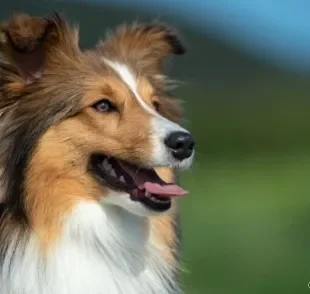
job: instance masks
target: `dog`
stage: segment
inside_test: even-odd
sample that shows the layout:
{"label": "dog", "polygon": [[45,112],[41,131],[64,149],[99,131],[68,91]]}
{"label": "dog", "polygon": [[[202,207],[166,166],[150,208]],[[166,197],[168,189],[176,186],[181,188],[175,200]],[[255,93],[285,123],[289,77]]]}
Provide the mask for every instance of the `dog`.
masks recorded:
{"label": "dog", "polygon": [[183,55],[185,48],[175,30],[161,23],[138,23],[120,26],[91,49],[82,51],[78,43],[79,34],[77,28],[70,25],[63,17],[56,13],[48,17],[34,17],[21,13],[14,15],[0,26],[0,168],[1,172],[0,241],[0,294],[7,294],[156,294],[183,293],[178,280],[179,267],[179,227],[177,203],[176,198],[188,193],[176,184],[175,171],[189,168],[194,160],[195,144],[192,134],[180,125],[182,111],[178,100],[168,94],[169,79],[163,74],[163,63],[170,54]]}

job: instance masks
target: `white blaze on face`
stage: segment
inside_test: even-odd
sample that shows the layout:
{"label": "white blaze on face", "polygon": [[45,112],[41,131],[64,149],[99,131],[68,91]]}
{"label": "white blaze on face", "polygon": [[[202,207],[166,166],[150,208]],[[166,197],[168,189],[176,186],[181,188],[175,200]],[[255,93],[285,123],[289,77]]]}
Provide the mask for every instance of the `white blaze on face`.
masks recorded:
{"label": "white blaze on face", "polygon": [[127,66],[118,62],[109,60],[105,58],[102,58],[103,62],[113,69],[119,76],[122,80],[129,88],[132,92],[142,108],[150,114],[151,118],[151,131],[150,133],[152,137],[151,140],[153,143],[153,149],[151,161],[153,166],[175,167],[186,168],[191,164],[193,156],[181,162],[176,161],[171,154],[171,153],[164,143],[165,139],[170,133],[178,131],[185,132],[189,132],[177,124],[163,117],[158,113],[144,101],[141,97],[138,92],[136,77],[132,74]]}

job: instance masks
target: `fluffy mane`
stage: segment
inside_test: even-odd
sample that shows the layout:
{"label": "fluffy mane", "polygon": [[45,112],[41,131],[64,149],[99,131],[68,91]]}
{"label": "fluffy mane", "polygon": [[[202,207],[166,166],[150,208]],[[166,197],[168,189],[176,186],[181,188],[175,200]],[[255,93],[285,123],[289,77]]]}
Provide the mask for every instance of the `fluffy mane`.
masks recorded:
{"label": "fluffy mane", "polygon": [[[53,67],[57,67],[62,59],[70,59],[74,62],[79,62],[78,57],[80,53],[78,49],[78,29],[72,30],[66,22],[57,14],[45,19],[36,18],[34,24],[32,18],[23,14],[15,16],[9,32],[6,23],[1,26],[0,63],[0,138],[1,142],[0,155],[0,165],[4,171],[1,175],[1,188],[2,210],[8,211],[15,216],[17,220],[26,222],[27,218],[23,201],[24,194],[23,187],[25,171],[29,159],[39,138],[49,127],[68,116],[75,113],[73,100],[70,99],[70,93],[63,93],[60,78],[55,85],[49,85],[48,91],[58,93],[59,101],[49,100],[49,93],[36,80],[42,73],[43,67],[45,67],[45,75],[52,74]],[[26,64],[19,65],[20,58],[40,59],[40,62],[28,68]],[[18,34],[23,30],[27,30],[29,25],[36,26],[32,33],[39,36],[26,35],[24,39],[20,38]],[[39,39],[45,43],[37,48],[33,40]],[[41,30],[43,21],[45,30]]]}
{"label": "fluffy mane", "polygon": [[[152,170],[162,187],[174,187],[174,168],[189,167],[192,161],[194,144],[188,132],[179,125],[183,113],[178,100],[167,93],[171,83],[163,73],[163,62],[171,54],[184,55],[185,49],[174,30],[163,24],[138,24],[121,26],[90,50],[83,52],[78,46],[78,28],[73,28],[58,13],[46,18],[17,14],[0,25],[0,240],[0,283],[9,294],[74,294],[83,294],[90,290],[92,294],[137,293],[158,293],[169,294],[182,293],[178,282],[180,229],[176,201],[167,196],[155,199],[155,203],[169,203],[169,214],[154,210],[142,203],[140,198],[134,199],[128,190],[119,190],[110,185],[101,174],[94,176],[91,158],[99,152],[101,157],[113,158],[118,166],[136,167],[136,171],[143,170],[140,166],[153,160],[152,166],[144,169],[146,175]],[[180,160],[172,157],[165,138],[172,133],[187,136],[192,144],[189,155]],[[107,102],[116,111],[103,114],[95,111],[98,101]],[[102,173],[104,161],[99,165]]]}

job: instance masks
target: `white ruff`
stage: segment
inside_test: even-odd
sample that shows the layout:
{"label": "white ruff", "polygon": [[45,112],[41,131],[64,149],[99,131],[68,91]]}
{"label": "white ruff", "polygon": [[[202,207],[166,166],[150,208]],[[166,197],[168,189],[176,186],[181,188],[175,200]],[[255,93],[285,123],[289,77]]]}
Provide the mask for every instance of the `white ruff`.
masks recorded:
{"label": "white ruff", "polygon": [[[172,268],[160,255],[161,248],[153,241],[149,234],[150,230],[148,218],[137,216],[119,207],[111,205],[101,206],[95,203],[80,203],[74,210],[70,217],[65,221],[66,225],[61,238],[50,252],[47,260],[42,260],[42,254],[39,253],[36,239],[33,235],[26,246],[22,243],[14,253],[12,246],[8,251],[0,275],[0,294],[154,294],[165,294],[180,293],[177,288]],[[10,259],[12,252],[16,256]]]}

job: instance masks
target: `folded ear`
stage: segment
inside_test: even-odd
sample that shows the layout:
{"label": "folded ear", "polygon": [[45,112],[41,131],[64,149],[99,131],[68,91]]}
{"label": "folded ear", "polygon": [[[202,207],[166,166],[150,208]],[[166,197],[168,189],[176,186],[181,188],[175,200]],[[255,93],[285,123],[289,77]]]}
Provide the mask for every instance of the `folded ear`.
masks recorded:
{"label": "folded ear", "polygon": [[118,28],[114,34],[108,35],[105,41],[101,41],[98,46],[103,52],[103,54],[112,55],[119,55],[124,58],[135,61],[145,68],[156,70],[159,71],[164,59],[171,54],[183,55],[186,51],[176,32],[174,30],[163,24],[136,24],[129,26],[124,25]]}
{"label": "folded ear", "polygon": [[24,14],[14,14],[10,20],[0,25],[0,73],[6,70],[8,74],[14,72],[27,83],[31,83],[36,79],[40,78],[43,70],[49,62],[55,60],[57,54],[62,53],[73,56],[78,53],[78,36],[77,31],[72,31],[64,20],[57,14],[48,18],[34,17]]}

